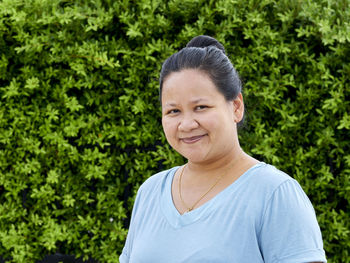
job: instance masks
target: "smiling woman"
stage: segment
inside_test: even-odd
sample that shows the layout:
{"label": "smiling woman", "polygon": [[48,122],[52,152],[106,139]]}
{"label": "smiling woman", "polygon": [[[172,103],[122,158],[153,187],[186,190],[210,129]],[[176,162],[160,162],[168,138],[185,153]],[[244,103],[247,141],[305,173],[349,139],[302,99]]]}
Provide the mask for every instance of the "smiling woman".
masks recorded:
{"label": "smiling woman", "polygon": [[168,141],[173,148],[193,163],[202,162],[211,162],[230,154],[235,156],[238,143],[236,128],[236,122],[242,118],[243,110],[243,103],[241,95],[236,99],[231,101],[227,101],[222,94],[218,92],[214,84],[206,74],[196,69],[188,69],[171,74],[164,83],[162,98],[162,123],[165,134]]}
{"label": "smiling woman", "polygon": [[187,46],[167,59],[163,65],[160,77],[160,95],[162,107],[162,125],[168,142],[178,152],[188,160],[185,165],[161,172],[148,179],[139,189],[134,206],[128,237],[120,259],[121,263],[128,262],[255,262],[326,262],[320,231],[312,205],[298,183],[289,176],[272,166],[259,161],[248,155],[241,149],[237,133],[237,126],[244,118],[244,105],[241,91],[242,87],[237,73],[227,56],[222,45],[213,38],[206,36],[198,36],[191,40]]}

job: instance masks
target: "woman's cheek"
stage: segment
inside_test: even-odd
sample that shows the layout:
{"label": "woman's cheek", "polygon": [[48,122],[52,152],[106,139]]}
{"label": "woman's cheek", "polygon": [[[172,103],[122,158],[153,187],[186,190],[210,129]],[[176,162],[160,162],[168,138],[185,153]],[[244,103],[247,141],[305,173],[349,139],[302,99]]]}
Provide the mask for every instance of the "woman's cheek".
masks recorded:
{"label": "woman's cheek", "polygon": [[167,119],[163,119],[162,122],[163,130],[168,140],[172,138],[174,135],[175,137],[176,129],[176,124],[172,121]]}

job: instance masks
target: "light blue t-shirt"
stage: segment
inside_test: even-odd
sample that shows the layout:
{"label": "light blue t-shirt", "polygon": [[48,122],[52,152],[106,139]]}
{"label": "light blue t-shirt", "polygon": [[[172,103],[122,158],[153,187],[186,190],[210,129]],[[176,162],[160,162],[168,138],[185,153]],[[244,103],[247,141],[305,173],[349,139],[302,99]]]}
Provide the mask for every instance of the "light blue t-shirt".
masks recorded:
{"label": "light blue t-shirt", "polygon": [[177,263],[181,262],[200,263],[210,262],[215,263],[283,263],[326,262],[321,234],[312,205],[300,186],[294,179],[270,165],[259,163],[248,170],[233,183],[213,198],[198,208],[188,213],[181,215],[175,207],[172,200],[171,189],[172,181],[177,167],[159,173],[151,177],[140,187],[134,205],[131,222],[125,246],[119,259],[121,263],[158,263]]}

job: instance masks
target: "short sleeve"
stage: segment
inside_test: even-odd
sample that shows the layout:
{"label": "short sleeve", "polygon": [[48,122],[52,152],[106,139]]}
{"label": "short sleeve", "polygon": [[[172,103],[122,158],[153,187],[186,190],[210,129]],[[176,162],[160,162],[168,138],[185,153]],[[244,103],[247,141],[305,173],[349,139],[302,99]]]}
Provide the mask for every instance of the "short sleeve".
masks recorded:
{"label": "short sleeve", "polygon": [[124,246],[122,253],[119,257],[119,262],[121,263],[125,263],[129,262],[129,258],[127,254],[126,248]]}
{"label": "short sleeve", "polygon": [[267,204],[262,220],[261,230],[259,240],[262,254],[266,263],[295,263],[318,262],[326,262],[325,253],[323,249],[323,245],[322,238],[314,210],[310,201],[298,183],[293,178],[282,183],[273,193]]}
{"label": "short sleeve", "polygon": [[141,198],[142,186],[141,186],[138,191],[136,196],[135,201],[133,208],[132,213],[130,224],[126,240],[122,253],[119,257],[119,262],[122,263],[127,263],[130,261],[130,257],[131,249],[134,237],[135,228],[136,226],[134,220],[135,222],[135,215],[139,206],[140,200]]}
{"label": "short sleeve", "polygon": [[123,248],[122,253],[119,257],[119,262],[122,263],[127,263],[129,262],[130,248],[130,243],[132,242],[131,240],[133,235],[132,231],[133,231],[131,226],[128,231],[128,232],[127,236],[126,241]]}

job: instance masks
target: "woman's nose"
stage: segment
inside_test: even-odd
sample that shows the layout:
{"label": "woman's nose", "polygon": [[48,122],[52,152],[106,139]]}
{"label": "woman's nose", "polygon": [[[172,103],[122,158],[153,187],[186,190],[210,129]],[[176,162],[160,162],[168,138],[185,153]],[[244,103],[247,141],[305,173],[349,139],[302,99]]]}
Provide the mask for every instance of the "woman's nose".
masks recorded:
{"label": "woman's nose", "polygon": [[184,115],[179,124],[178,129],[183,132],[190,131],[198,127],[199,125],[199,124],[195,118],[193,118],[192,114],[186,114],[188,115]]}

